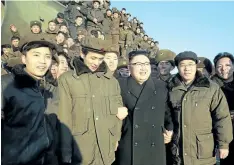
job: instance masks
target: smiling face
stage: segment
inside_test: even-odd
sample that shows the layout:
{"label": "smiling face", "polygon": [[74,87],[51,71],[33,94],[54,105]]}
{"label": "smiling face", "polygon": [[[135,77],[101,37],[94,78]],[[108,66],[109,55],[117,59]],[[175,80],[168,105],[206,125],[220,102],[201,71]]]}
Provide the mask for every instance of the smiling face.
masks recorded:
{"label": "smiling face", "polygon": [[53,32],[54,31],[56,30],[56,23],[52,22],[51,21],[48,25],[48,29]]}
{"label": "smiling face", "polygon": [[130,68],[129,66],[130,72],[131,74],[134,79],[140,84],[142,84],[146,81],[147,81],[151,73],[151,67],[149,58],[144,55],[138,55],[134,57],[133,58],[130,62]]}
{"label": "smiling face", "polygon": [[165,76],[170,74],[170,73],[173,69],[174,68],[170,62],[168,61],[160,61],[158,64],[158,69],[160,73],[160,75],[161,75]]}
{"label": "smiling face", "polygon": [[59,63],[57,71],[57,78],[63,74],[63,73],[67,72],[69,68],[68,69],[68,64],[67,60],[63,55],[59,55],[58,57],[59,59]]}
{"label": "smiling face", "polygon": [[224,79],[229,79],[232,75],[233,77],[234,67],[234,66],[231,60],[229,59],[231,58],[225,57],[220,59],[219,59],[216,64],[216,72],[218,75],[220,77]]}
{"label": "smiling face", "polygon": [[189,83],[193,81],[195,78],[197,68],[196,65],[195,61],[191,60],[184,60],[180,62],[178,68],[180,76],[181,76],[185,83]]}
{"label": "smiling face", "polygon": [[26,71],[31,75],[36,78],[42,78],[48,70],[51,65],[52,59],[52,55],[51,50],[47,47],[40,47],[38,48],[32,49],[25,53],[27,54],[22,56],[22,61],[26,66]]}
{"label": "smiling face", "polygon": [[38,25],[33,25],[31,28],[32,33],[36,34],[40,33],[41,29]]}

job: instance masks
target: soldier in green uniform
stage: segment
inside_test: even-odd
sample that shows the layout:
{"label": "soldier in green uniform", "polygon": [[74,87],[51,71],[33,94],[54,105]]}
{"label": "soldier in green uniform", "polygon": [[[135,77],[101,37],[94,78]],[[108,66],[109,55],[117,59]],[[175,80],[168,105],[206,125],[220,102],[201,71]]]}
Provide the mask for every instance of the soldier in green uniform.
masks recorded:
{"label": "soldier in green uniform", "polygon": [[[75,140],[79,147],[82,157],[82,161],[81,165],[111,165],[115,159],[115,151],[117,148],[121,135],[121,129],[122,121],[127,115],[127,109],[123,107],[122,98],[120,94],[120,89],[118,81],[113,76],[104,61],[105,49],[109,43],[107,41],[94,38],[86,37],[84,42],[82,44],[82,48],[81,57],[74,57],[72,64],[75,70],[69,71],[60,76],[58,81],[59,91],[59,106],[58,117],[60,121],[70,129]],[[72,139],[67,139],[67,142],[60,147],[65,150],[71,150],[73,143]],[[66,139],[67,128],[61,126],[61,138]],[[71,155],[62,155],[61,157],[67,161],[67,163],[72,163],[72,159]],[[78,155],[78,151],[74,151],[74,155]]]}
{"label": "soldier in green uniform", "polygon": [[131,46],[132,42],[132,33],[130,33],[129,29],[128,31],[129,27],[129,23],[128,22],[124,22],[122,30],[121,28],[120,30],[119,43],[120,49],[120,53],[122,57],[127,59],[127,49]]}
{"label": "soldier in green uniform", "polygon": [[173,51],[166,49],[161,49],[156,57],[156,61],[159,73],[159,79],[161,79],[163,81],[168,82],[171,78],[172,76],[170,72],[174,69],[175,66],[174,59],[176,55]]}

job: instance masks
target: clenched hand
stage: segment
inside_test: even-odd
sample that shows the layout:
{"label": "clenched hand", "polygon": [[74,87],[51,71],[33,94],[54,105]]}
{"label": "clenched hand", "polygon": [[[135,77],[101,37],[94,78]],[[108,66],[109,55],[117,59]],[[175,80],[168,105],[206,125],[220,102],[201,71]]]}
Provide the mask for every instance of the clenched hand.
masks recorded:
{"label": "clenched hand", "polygon": [[118,110],[118,112],[116,116],[121,120],[123,120],[125,117],[126,119],[126,117],[128,114],[128,109],[125,107],[119,107]]}
{"label": "clenched hand", "polygon": [[228,156],[229,152],[229,149],[219,149],[219,153],[220,159],[224,159]]}
{"label": "clenched hand", "polygon": [[166,144],[170,142],[171,142],[172,137],[173,133],[173,131],[171,131],[165,130],[164,135],[163,133],[164,137],[164,143]]}

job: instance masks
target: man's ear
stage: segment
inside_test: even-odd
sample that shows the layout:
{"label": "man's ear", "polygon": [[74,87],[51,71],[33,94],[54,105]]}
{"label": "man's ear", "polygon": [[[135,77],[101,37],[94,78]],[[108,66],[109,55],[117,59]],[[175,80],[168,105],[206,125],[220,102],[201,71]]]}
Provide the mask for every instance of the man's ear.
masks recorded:
{"label": "man's ear", "polygon": [[23,64],[27,65],[26,64],[26,56],[22,54],[21,57]]}
{"label": "man's ear", "polygon": [[83,60],[85,57],[85,56],[81,50],[80,55]]}

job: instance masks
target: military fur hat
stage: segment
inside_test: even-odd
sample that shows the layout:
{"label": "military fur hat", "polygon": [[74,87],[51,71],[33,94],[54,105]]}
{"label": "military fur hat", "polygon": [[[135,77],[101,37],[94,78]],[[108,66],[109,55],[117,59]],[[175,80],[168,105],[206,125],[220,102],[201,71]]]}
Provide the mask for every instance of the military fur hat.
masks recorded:
{"label": "military fur hat", "polygon": [[157,64],[162,61],[169,61],[174,67],[175,65],[174,59],[176,55],[177,54],[172,51],[168,49],[163,49],[159,50],[159,51],[155,59]]}
{"label": "military fur hat", "polygon": [[129,61],[128,60],[123,58],[119,58],[118,63],[117,69],[126,68],[128,67]]}
{"label": "military fur hat", "polygon": [[179,63],[184,60],[191,60],[195,61],[196,65],[198,63],[198,59],[197,54],[191,51],[186,51],[179,53],[175,58],[175,64],[177,67]]}
{"label": "military fur hat", "polygon": [[27,39],[29,40],[25,41],[21,47],[20,52],[23,54],[28,51],[36,47],[33,46],[38,45],[42,45],[43,47],[47,47],[51,49],[52,53],[52,57],[54,60],[59,61],[56,53],[57,51],[57,46],[51,42],[50,43],[49,39],[43,38],[39,36],[38,37]]}
{"label": "military fur hat", "polygon": [[112,8],[112,13],[114,14],[115,13],[120,14],[120,13],[117,8],[113,7],[115,8]]}
{"label": "military fur hat", "polygon": [[[106,52],[106,53],[111,52],[116,53],[119,57],[119,50],[116,48],[118,47],[112,44],[108,44],[107,46],[106,44],[106,50],[105,48]],[[111,41],[107,42],[110,43],[111,43]]]}
{"label": "military fur hat", "polygon": [[89,37],[85,37],[84,41],[81,43],[82,49],[83,51],[87,50],[88,51],[96,52],[104,55],[107,51],[107,47],[109,46],[109,41],[107,40],[103,40],[96,38]]}
{"label": "military fur hat", "polygon": [[211,74],[213,70],[213,66],[211,61],[208,59],[204,57],[198,57],[197,69],[198,68],[204,68],[208,71],[207,72]]}
{"label": "military fur hat", "polygon": [[220,54],[216,55],[213,61],[216,67],[217,62],[221,59],[224,58],[229,58],[234,65],[234,57],[231,53],[225,52],[221,52],[223,53],[218,53]]}
{"label": "military fur hat", "polygon": [[30,27],[34,26],[35,25],[39,26],[41,28],[42,27],[42,23],[40,21],[34,20],[36,21],[31,21],[30,23]]}

